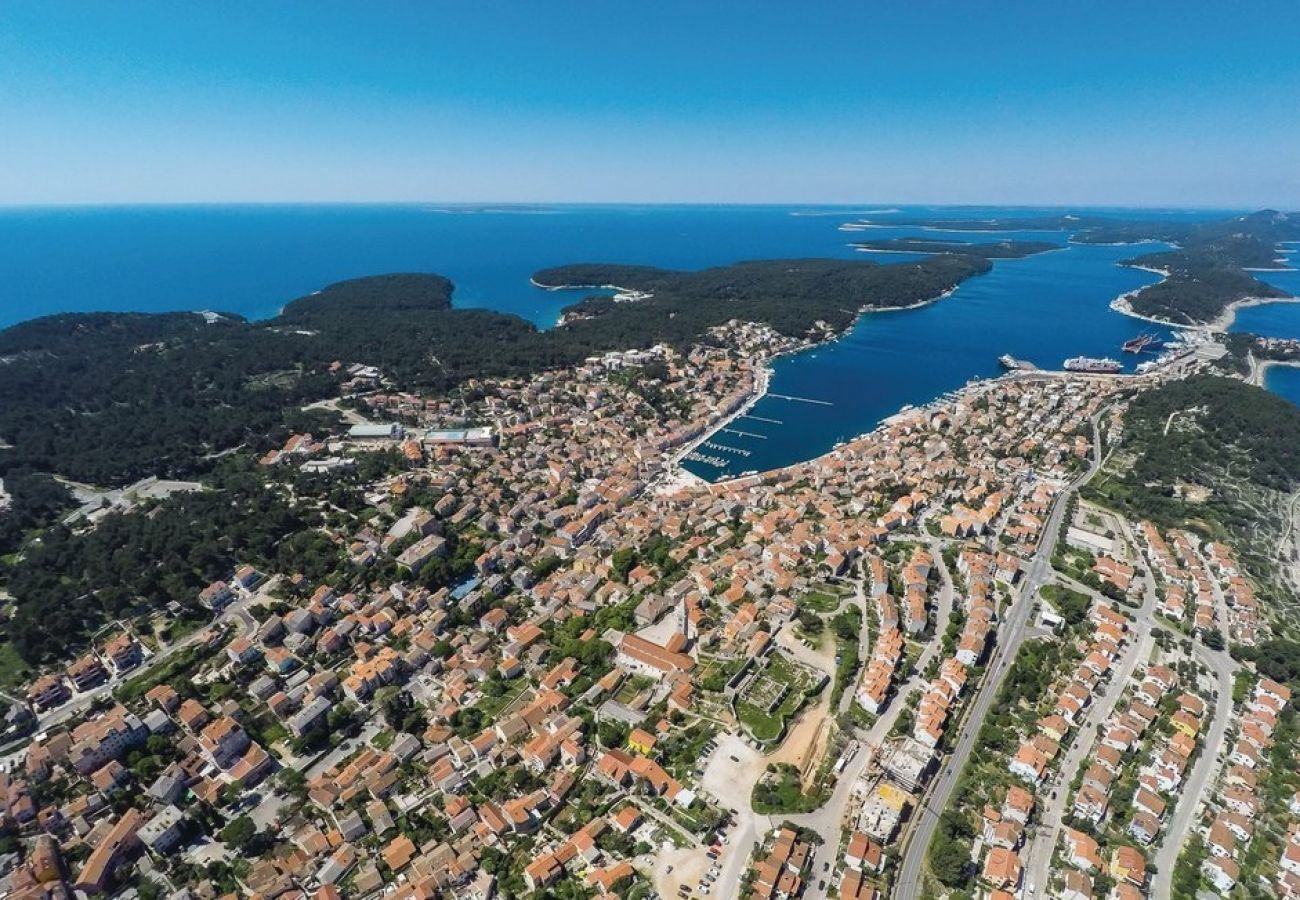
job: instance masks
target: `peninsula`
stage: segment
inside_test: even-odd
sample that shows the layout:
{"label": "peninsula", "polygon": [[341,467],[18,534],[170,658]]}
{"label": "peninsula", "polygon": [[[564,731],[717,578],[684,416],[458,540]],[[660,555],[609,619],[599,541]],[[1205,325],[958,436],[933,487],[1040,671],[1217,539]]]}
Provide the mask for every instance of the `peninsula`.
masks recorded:
{"label": "peninsula", "polygon": [[[1225,314],[1236,304],[1258,300],[1287,299],[1287,293],[1259,280],[1251,272],[1283,269],[1278,250],[1279,242],[1300,240],[1300,216],[1268,209],[1249,214],[1213,221],[1131,220],[1092,216],[1060,215],[1037,217],[1013,217],[973,220],[906,218],[864,220],[863,225],[915,226],[947,231],[984,232],[1034,231],[1058,231],[1068,233],[1072,242],[1098,244],[1166,243],[1173,248],[1132,258],[1122,264],[1157,272],[1163,276],[1161,281],[1118,298],[1112,306],[1118,311],[1175,326],[1223,326]],[[897,249],[892,242],[865,242],[875,249]]]}

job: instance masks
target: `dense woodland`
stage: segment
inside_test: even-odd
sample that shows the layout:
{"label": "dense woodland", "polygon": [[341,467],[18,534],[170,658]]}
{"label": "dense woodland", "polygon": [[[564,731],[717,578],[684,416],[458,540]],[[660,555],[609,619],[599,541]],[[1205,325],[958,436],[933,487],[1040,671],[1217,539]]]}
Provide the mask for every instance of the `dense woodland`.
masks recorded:
{"label": "dense woodland", "polygon": [[1233,302],[1252,297],[1286,297],[1286,293],[1259,280],[1246,269],[1279,268],[1276,248],[1278,241],[1300,239],[1300,219],[1273,212],[1262,212],[1221,223],[1208,223],[1190,231],[1175,249],[1141,256],[1128,260],[1125,264],[1158,269],[1167,273],[1166,279],[1139,292],[1130,299],[1134,312],[1178,323],[1206,323],[1214,320]]}
{"label": "dense woodland", "polygon": [[8,554],[19,546],[23,537],[29,530],[46,526],[51,523],[72,504],[72,497],[67,488],[49,475],[27,471],[17,470],[8,473],[4,478],[4,490],[10,497],[9,503],[0,514],[0,555]]}
{"label": "dense woodland", "polygon": [[594,347],[646,346],[658,342],[685,344],[710,328],[737,319],[767,323],[786,336],[803,337],[819,320],[837,331],[847,328],[863,308],[899,308],[937,297],[969,277],[989,271],[989,261],[977,257],[940,255],[915,262],[881,265],[872,262],[815,259],[751,261],[694,272],[673,271],[651,267],[602,264],[576,264],[541,270],[534,275],[534,281],[545,286],[613,286],[652,294],[649,300],[621,303],[607,296],[590,297],[567,309],[571,318],[583,320],[555,330],[555,341],[580,340]]}
{"label": "dense woodland", "polygon": [[[1290,492],[1300,488],[1300,408],[1265,390],[1228,377],[1205,375],[1172,382],[1134,397],[1126,414],[1123,450],[1133,456],[1133,465],[1122,478],[1096,478],[1087,490],[1135,519],[1150,519],[1166,526],[1189,520],[1240,533],[1257,526],[1258,511],[1247,506],[1249,495],[1272,491]],[[1206,489],[1204,499],[1186,490],[1187,486]]]}
{"label": "dense woodland", "polygon": [[31,664],[63,657],[69,647],[83,646],[93,630],[108,620],[164,608],[171,601],[193,610],[199,590],[221,577],[228,577],[235,563],[282,564],[288,571],[299,568],[283,539],[309,528],[311,521],[288,504],[277,492],[266,489],[253,472],[219,477],[215,489],[178,494],[135,511],[108,515],[93,530],[77,532],[61,524],[47,528],[6,571],[7,588],[17,601],[5,632],[17,653]]}
{"label": "dense woodland", "polygon": [[38,319],[0,331],[0,477],[15,471],[48,471],[95,484],[122,485],[147,475],[189,475],[209,468],[217,452],[243,444],[258,449],[281,440],[290,428],[326,428],[333,417],[300,413],[303,404],[336,394],[342,375],[329,370],[333,361],[373,364],[404,388],[441,390],[478,375],[520,375],[574,363],[595,352],[648,346],[661,340],[686,344],[733,317],[767,322],[788,335],[804,335],[819,319],[844,329],[863,306],[902,306],[934,297],[989,266],[981,258],[951,256],[898,265],[812,260],[747,263],[690,274],[621,267],[576,267],[583,271],[605,270],[655,290],[652,300],[627,304],[592,297],[576,305],[577,321],[542,333],[522,318],[478,309],[451,308],[452,283],[437,275],[400,274],[350,280],[289,303],[279,318],[254,324],[235,316],[207,317],[194,314],[71,314]]}
{"label": "dense woodland", "polygon": [[[1200,324],[1212,322],[1232,303],[1243,299],[1257,297],[1286,297],[1286,293],[1238,269],[1207,267],[1200,269],[1175,273],[1161,281],[1137,292],[1130,300],[1133,311],[1139,314],[1179,324]],[[1157,254],[1152,257],[1142,257],[1151,265],[1158,264],[1158,258],[1167,254]]]}

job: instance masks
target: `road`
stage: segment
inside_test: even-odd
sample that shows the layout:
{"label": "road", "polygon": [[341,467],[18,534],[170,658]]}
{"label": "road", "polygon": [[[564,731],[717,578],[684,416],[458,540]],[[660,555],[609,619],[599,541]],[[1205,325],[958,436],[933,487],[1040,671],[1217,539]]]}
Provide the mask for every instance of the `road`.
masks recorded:
{"label": "road", "polygon": [[[224,609],[210,625],[202,627],[148,657],[137,667],[119,675],[114,676],[102,684],[84,692],[75,693],[67,703],[37,716],[37,724],[32,735],[48,731],[83,713],[97,701],[110,697],[113,691],[128,681],[135,679],[162,663],[178,652],[200,641],[211,628],[235,620],[239,622],[245,636],[250,636],[258,624],[248,611],[248,607],[260,599],[280,581],[277,576],[271,579],[254,594],[241,596]],[[19,742],[24,746],[30,741],[30,737],[22,737]],[[21,756],[21,751],[13,756]]]}
{"label": "road", "polygon": [[1297,526],[1300,521],[1300,491],[1291,497],[1286,506],[1286,524],[1279,541],[1277,555],[1279,566],[1284,578],[1288,580],[1294,589],[1300,590],[1300,537],[1300,530]]}
{"label": "road", "polygon": [[1103,410],[1092,417],[1093,451],[1088,470],[1063,490],[1056,498],[1042,532],[1038,547],[1021,586],[1020,595],[996,631],[996,643],[987,664],[987,673],[972,703],[951,753],[930,785],[908,833],[894,895],[903,900],[920,900],[926,853],[942,812],[949,802],[954,788],[971,754],[985,718],[1026,635],[1028,621],[1038,589],[1053,578],[1051,560],[1069,498],[1100,469],[1102,458],[1099,423]]}
{"label": "road", "polygon": [[[1156,600],[1155,583],[1148,566],[1143,566],[1143,604],[1136,612],[1132,633],[1118,664],[1112,672],[1104,694],[1093,702],[1084,719],[1075,730],[1053,782],[1054,792],[1043,805],[1042,817],[1026,852],[1025,866],[1026,898],[1044,898],[1050,877],[1051,859],[1062,824],[1064,810],[1071,801],[1068,791],[1079,768],[1090,755],[1097,740],[1097,727],[1109,717],[1139,663],[1149,658],[1153,641],[1151,637],[1152,614]],[[1095,604],[1101,596],[1089,589]],[[1122,527],[1134,545],[1126,523],[1122,523]]]}
{"label": "road", "polygon": [[1171,897],[1172,874],[1190,828],[1197,822],[1206,790],[1221,763],[1219,755],[1224,750],[1224,742],[1233,709],[1232,688],[1237,665],[1226,653],[1213,651],[1197,642],[1194,646],[1195,657],[1210,668],[1217,681],[1218,698],[1213,703],[1214,715],[1203,745],[1190,775],[1179,792],[1177,805],[1163,832],[1163,839],[1154,861],[1156,871],[1151,880],[1150,896],[1158,900]]}
{"label": "road", "polygon": [[854,580],[854,594],[840,607],[841,611],[848,605],[856,606],[859,611],[861,624],[858,639],[858,655],[859,665],[852,679],[843,692],[838,705],[838,713],[842,715],[849,711],[855,696],[855,686],[871,657],[870,625],[866,607],[865,578],[861,577]]}
{"label": "road", "polygon": [[[942,556],[942,547],[936,539],[930,539],[929,546],[940,574],[941,586],[936,598],[936,636],[924,648],[914,667],[912,676],[899,687],[888,707],[867,732],[858,734],[859,750],[840,775],[836,788],[828,802],[812,813],[786,817],[796,824],[814,830],[826,840],[815,849],[810,870],[813,877],[803,896],[808,900],[823,900],[828,892],[820,886],[839,856],[841,827],[856,784],[871,760],[874,751],[881,746],[893,728],[899,714],[908,704],[912,696],[923,689],[928,683],[923,674],[941,649],[940,637],[947,628],[956,597],[956,591]],[[856,690],[848,689],[844,693],[851,703]],[[719,898],[730,896],[720,892]]]}

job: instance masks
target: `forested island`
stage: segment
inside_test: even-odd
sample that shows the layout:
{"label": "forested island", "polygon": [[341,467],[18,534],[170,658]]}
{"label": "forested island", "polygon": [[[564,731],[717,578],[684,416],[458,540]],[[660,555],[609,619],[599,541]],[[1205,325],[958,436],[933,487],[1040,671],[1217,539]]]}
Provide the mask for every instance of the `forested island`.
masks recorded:
{"label": "forested island", "polygon": [[857,249],[871,251],[969,255],[989,259],[1017,259],[1040,253],[1061,249],[1063,245],[1047,242],[1009,240],[983,243],[969,243],[919,238],[891,238],[856,242],[850,245]]}
{"label": "forested island", "polygon": [[[453,283],[435,274],[391,274],[344,281],[289,303],[278,318],[254,323],[233,315],[106,313],[54,315],[0,330],[0,478],[49,472],[100,485],[124,485],[146,475],[177,476],[207,471],[220,451],[242,445],[257,450],[277,445],[292,430],[319,430],[334,420],[333,414],[301,411],[310,402],[336,395],[345,374],[332,364],[338,361],[372,364],[403,388],[438,391],[475,377],[521,375],[572,364],[601,351],[646,347],[659,342],[686,345],[734,317],[764,323],[792,337],[809,335],[818,321],[842,331],[862,309],[906,306],[938,297],[969,277],[989,270],[989,261],[972,256],[937,256],[921,261],[887,266],[868,261],[780,260],[741,263],[692,273],[609,265],[568,266],[536,273],[538,284],[618,284],[653,294],[641,303],[617,303],[607,297],[589,297],[566,310],[566,325],[542,332],[518,316],[451,306]],[[44,517],[45,499],[27,504],[33,522]],[[38,494],[28,482],[24,494]]]}
{"label": "forested island", "polygon": [[[1206,325],[1216,323],[1234,303],[1250,298],[1285,298],[1288,294],[1252,276],[1251,270],[1282,269],[1277,250],[1278,242],[1300,240],[1300,217],[1267,209],[1250,214],[1212,221],[1132,220],[1093,216],[1063,215],[997,218],[980,220],[895,218],[870,223],[881,225],[927,227],[936,229],[975,232],[1030,231],[1058,231],[1070,233],[1070,242],[1088,244],[1166,243],[1174,248],[1124,260],[1123,264],[1158,271],[1165,277],[1159,282],[1119,299],[1117,309],[1174,325]],[[913,244],[915,239],[901,239],[897,242],[872,241],[862,244],[875,249],[904,249],[890,244]]]}

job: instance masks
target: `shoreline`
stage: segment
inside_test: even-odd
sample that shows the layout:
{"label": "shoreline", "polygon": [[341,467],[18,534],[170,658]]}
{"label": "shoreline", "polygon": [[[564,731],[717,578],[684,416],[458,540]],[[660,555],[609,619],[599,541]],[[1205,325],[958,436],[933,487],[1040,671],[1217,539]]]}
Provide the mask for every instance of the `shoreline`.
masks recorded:
{"label": "shoreline", "polygon": [[530,276],[529,283],[535,287],[550,292],[566,290],[613,290],[621,292],[634,293],[631,289],[612,284],[570,284],[550,285],[539,282]]}
{"label": "shoreline", "polygon": [[1300,368],[1300,360],[1255,360],[1253,369],[1246,381],[1255,386],[1267,390],[1267,378],[1269,370],[1278,367]]}
{"label": "shoreline", "polygon": [[[758,483],[791,469],[832,457],[842,450],[851,450],[863,442],[875,438],[880,432],[917,416],[929,416],[942,411],[946,405],[976,395],[1008,381],[1039,379],[1121,379],[1139,381],[1162,376],[1162,372],[1151,372],[1140,374],[1099,375],[1061,370],[1037,370],[1030,372],[1007,372],[994,377],[975,379],[960,387],[946,392],[922,404],[906,405],[878,422],[871,428],[839,443],[815,456],[746,475],[710,482],[700,479],[700,486],[713,494]],[[1291,364],[1300,367],[1300,360]]]}
{"label": "shoreline", "polygon": [[1226,332],[1234,322],[1239,309],[1273,304],[1300,303],[1300,297],[1290,296],[1292,297],[1249,297],[1230,303],[1224,310],[1209,326],[1211,330]]}
{"label": "shoreline", "polygon": [[[1114,311],[1137,319],[1172,328],[1201,330],[1207,333],[1226,333],[1235,321],[1238,309],[1274,303],[1291,303],[1300,302],[1300,296],[1268,297],[1245,297],[1229,302],[1215,318],[1207,322],[1175,322],[1165,318],[1138,313],[1132,306],[1132,300],[1143,291],[1167,280],[1171,274],[1169,270],[1151,266],[1119,262],[1119,266],[1150,272],[1161,276],[1161,280],[1119,295],[1110,302],[1109,307]],[[1242,268],[1243,272],[1269,272],[1296,271],[1292,268]],[[1282,244],[1295,242],[1278,242],[1279,248]]]}
{"label": "shoreline", "polygon": [[[914,310],[933,304],[953,295],[961,285],[957,284],[938,295],[905,306],[891,307],[865,307],[859,310],[850,324],[839,333],[820,339],[808,338],[789,348],[771,354],[755,361],[756,384],[751,394],[737,410],[720,420],[699,437],[689,442],[671,455],[664,468],[666,480],[661,489],[666,490],[670,487],[674,490],[687,486],[702,486],[710,490],[717,486],[760,477],[772,471],[777,471],[788,466],[744,476],[734,476],[711,481],[686,469],[684,465],[685,458],[703,443],[711,439],[722,429],[750,411],[768,393],[774,373],[773,364],[781,358],[813,350],[837,342],[856,328],[866,315]],[[869,431],[843,442],[842,446],[864,438],[900,413],[896,412],[880,422]],[[820,458],[838,448],[833,447],[812,459]],[[940,401],[945,394],[931,402]]]}

